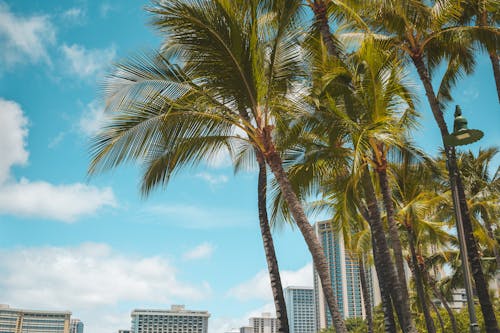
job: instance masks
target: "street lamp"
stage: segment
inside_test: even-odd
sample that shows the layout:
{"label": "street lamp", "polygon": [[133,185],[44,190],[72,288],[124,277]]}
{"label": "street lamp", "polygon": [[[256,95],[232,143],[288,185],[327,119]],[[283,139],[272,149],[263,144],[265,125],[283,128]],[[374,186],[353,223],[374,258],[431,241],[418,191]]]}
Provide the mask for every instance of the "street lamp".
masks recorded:
{"label": "street lamp", "polygon": [[[456,166],[452,172],[457,173],[451,177],[451,183],[453,202],[456,221],[457,232],[462,262],[462,267],[464,279],[464,284],[467,297],[467,301],[470,323],[470,333],[478,333],[480,332],[474,305],[471,277],[468,255],[465,240],[465,235],[460,205],[456,180],[458,176],[458,166]],[[449,147],[453,147],[470,144],[479,140],[483,137],[484,133],[479,130],[467,128],[467,120],[462,116],[462,112],[460,106],[456,105],[454,125],[454,130],[452,134],[448,135],[444,138],[445,145]]]}
{"label": "street lamp", "polygon": [[462,112],[460,106],[456,105],[454,125],[454,130],[452,134],[446,136],[444,140],[446,145],[452,147],[470,144],[475,142],[481,139],[485,135],[482,131],[475,129],[468,129],[467,126],[468,122],[465,117],[462,116]]}

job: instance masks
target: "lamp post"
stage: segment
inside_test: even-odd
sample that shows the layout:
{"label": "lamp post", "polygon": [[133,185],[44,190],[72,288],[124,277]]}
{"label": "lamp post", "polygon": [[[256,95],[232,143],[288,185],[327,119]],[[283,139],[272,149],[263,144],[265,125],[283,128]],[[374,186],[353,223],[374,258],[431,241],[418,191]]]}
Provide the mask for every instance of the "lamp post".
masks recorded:
{"label": "lamp post", "polygon": [[[462,218],[456,180],[458,176],[458,167],[453,170],[455,174],[450,177],[454,210],[456,221],[457,234],[459,242],[460,253],[462,262],[462,267],[464,279],[464,285],[466,293],[470,324],[470,333],[480,333],[474,303],[470,267],[466,245],[465,235]],[[456,146],[465,145],[478,141],[483,137],[484,133],[480,130],[470,129],[467,128],[467,121],[462,115],[460,107],[457,104],[455,112],[454,129],[453,133],[445,137],[444,141],[446,146],[450,147],[454,150]]]}

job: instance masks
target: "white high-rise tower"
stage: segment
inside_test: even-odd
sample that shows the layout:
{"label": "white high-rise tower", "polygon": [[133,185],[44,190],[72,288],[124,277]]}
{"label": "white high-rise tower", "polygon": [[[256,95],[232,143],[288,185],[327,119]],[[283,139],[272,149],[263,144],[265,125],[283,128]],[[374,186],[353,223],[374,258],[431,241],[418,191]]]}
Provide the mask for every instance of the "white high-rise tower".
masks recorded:
{"label": "white high-rise tower", "polygon": [[[337,299],[339,310],[344,318],[353,317],[365,317],[365,312],[361,287],[359,266],[356,259],[351,257],[345,247],[343,237],[341,233],[333,231],[329,221],[324,221],[315,223],[315,232],[321,243],[328,263],[334,294]],[[332,326],[332,321],[316,269],[314,272],[314,285],[316,309],[316,324],[318,330]],[[380,303],[380,294],[374,268],[366,271],[367,282],[372,306],[376,305]]]}

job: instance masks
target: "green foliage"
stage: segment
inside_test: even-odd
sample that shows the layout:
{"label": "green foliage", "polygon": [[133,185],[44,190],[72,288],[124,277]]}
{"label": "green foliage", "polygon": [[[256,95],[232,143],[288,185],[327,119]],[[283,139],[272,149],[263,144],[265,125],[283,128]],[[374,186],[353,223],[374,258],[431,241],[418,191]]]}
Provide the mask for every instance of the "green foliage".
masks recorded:
{"label": "green foliage", "polygon": [[[353,333],[364,333],[366,332],[368,328],[366,322],[361,318],[347,318],[345,321],[348,332]],[[331,328],[321,330],[320,333],[335,333],[335,331],[333,327],[329,327]]]}

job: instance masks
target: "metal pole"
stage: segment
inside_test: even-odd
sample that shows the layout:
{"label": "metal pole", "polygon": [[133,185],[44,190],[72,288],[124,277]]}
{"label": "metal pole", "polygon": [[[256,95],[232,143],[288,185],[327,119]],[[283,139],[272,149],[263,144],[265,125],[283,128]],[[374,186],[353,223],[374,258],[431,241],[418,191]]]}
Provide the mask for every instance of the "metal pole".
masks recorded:
{"label": "metal pole", "polygon": [[470,324],[470,333],[480,333],[480,331],[475,310],[471,277],[468,255],[465,240],[465,236],[462,219],[462,214],[461,212],[456,179],[458,171],[456,165],[451,176],[451,184],[454,210],[456,221],[457,234],[459,242],[460,251],[464,281],[464,285],[466,293]]}

